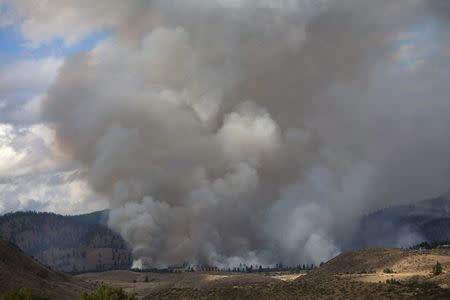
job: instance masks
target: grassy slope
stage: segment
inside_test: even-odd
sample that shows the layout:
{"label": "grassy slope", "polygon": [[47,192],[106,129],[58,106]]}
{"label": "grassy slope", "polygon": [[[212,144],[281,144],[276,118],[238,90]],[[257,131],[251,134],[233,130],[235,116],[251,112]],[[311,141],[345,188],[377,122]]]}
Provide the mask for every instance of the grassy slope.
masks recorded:
{"label": "grassy slope", "polygon": [[74,278],[70,276],[53,271],[41,265],[32,258],[25,255],[18,247],[11,243],[0,239],[0,293],[4,293],[10,289],[17,290],[23,287],[27,287],[37,294],[48,296],[54,299],[74,299],[81,294],[91,288],[91,285],[79,279]]}

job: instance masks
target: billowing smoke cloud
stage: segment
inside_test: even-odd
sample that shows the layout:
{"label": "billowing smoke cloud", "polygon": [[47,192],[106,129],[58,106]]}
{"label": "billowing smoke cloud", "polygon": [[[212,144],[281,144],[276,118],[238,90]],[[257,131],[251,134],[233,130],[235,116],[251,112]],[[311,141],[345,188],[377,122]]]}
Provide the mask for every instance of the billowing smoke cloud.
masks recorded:
{"label": "billowing smoke cloud", "polygon": [[[112,37],[91,51],[66,61],[42,108],[46,117],[54,124],[61,147],[88,168],[87,178],[94,190],[109,197],[112,210],[109,222],[131,245],[136,259],[155,267],[186,261],[224,265],[240,262],[271,264],[282,261],[288,264],[324,261],[337,253],[360,215],[392,203],[421,199],[447,191],[450,172],[450,113],[448,75],[449,28],[444,15],[434,9],[439,1],[276,0],[256,1],[156,0],[127,2],[127,6],[108,2],[97,21],[86,14],[86,24],[97,24],[112,29]],[[82,14],[88,9],[80,4],[71,14]]]}

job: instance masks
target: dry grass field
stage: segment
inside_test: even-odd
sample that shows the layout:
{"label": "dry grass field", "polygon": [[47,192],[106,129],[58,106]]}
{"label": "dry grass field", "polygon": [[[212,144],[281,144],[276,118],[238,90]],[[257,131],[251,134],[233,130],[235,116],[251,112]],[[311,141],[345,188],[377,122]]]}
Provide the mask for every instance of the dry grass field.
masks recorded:
{"label": "dry grass field", "polygon": [[[277,272],[267,273],[235,273],[213,272],[173,273],[150,273],[126,271],[112,271],[100,273],[93,273],[71,276],[56,272],[44,267],[26,255],[10,242],[0,242],[0,294],[7,290],[27,287],[37,294],[48,296],[52,299],[78,299],[82,293],[91,290],[101,283],[123,288],[128,292],[135,293],[139,299],[261,299],[411,299],[450,299],[450,250],[431,250],[425,251],[394,249],[370,249],[347,252],[331,260],[317,269],[306,274]],[[441,262],[443,273],[438,275],[433,275],[432,270],[437,261]],[[392,273],[385,273],[386,268]]]}
{"label": "dry grass field", "polygon": [[[207,290],[214,289],[218,287],[225,288],[232,288],[238,286],[274,284],[285,281],[293,281],[301,275],[299,274],[263,274],[255,273],[251,274],[241,273],[204,273],[200,272],[188,273],[144,273],[128,271],[108,271],[110,272],[82,274],[77,276],[78,278],[95,284],[103,282],[115,287],[121,287],[128,292],[136,293],[140,298],[156,292],[174,289],[186,289]],[[144,282],[147,276],[149,282]]]}
{"label": "dry grass field", "polygon": [[[423,251],[395,249],[368,249],[345,253],[328,262],[318,269],[307,274],[259,273],[182,273],[172,274],[140,273],[128,271],[116,271],[79,275],[78,278],[94,284],[104,282],[137,294],[139,298],[150,299],[450,299],[450,250],[435,250]],[[443,265],[443,274],[436,276],[432,276],[432,268],[437,260]],[[392,269],[395,273],[387,274],[382,271],[387,268]],[[394,279],[394,282],[386,283],[387,279]],[[149,282],[144,282],[147,275]]]}

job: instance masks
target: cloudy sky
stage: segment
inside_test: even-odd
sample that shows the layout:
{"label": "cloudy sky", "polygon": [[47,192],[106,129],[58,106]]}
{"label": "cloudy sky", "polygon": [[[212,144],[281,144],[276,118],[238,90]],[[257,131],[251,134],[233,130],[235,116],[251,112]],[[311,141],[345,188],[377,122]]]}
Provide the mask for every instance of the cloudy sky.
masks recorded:
{"label": "cloudy sky", "polygon": [[[113,1],[114,10],[108,10],[108,1],[101,1],[93,7],[89,9],[89,1],[81,1],[75,6],[68,1],[28,0],[0,0],[0,213],[25,209],[48,210],[64,213],[79,213],[107,206],[106,202],[92,194],[81,176],[82,170],[56,150],[52,131],[42,119],[40,112],[40,104],[62,65],[67,58],[90,50],[106,40],[117,30],[116,25],[125,17],[116,11],[121,9],[121,1]],[[434,39],[438,38],[439,20],[429,17],[412,26],[392,41],[391,47],[393,63],[397,65],[400,72],[411,71],[434,55],[446,55],[434,47]]]}
{"label": "cloudy sky", "polygon": [[[0,1],[0,214],[12,211],[23,210],[53,211],[66,214],[81,213],[103,208],[107,206],[104,200],[92,193],[81,176],[83,170],[58,151],[54,144],[54,133],[42,119],[40,111],[41,102],[66,58],[89,50],[109,36],[107,31],[94,26],[83,29],[77,25],[83,19],[70,19],[60,15],[61,11],[50,12],[48,1]],[[54,15],[48,19],[39,19],[40,9]]]}

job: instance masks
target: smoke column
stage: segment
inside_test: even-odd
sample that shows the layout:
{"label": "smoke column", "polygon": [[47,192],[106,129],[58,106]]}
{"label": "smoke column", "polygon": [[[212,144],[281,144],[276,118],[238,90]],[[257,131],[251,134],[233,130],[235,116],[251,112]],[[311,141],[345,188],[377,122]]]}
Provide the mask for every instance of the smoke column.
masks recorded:
{"label": "smoke column", "polygon": [[[427,198],[448,191],[450,170],[450,111],[448,7],[444,1],[368,0],[266,0],[262,1],[238,0],[156,0],[150,1],[109,2],[97,7],[99,16],[110,16],[103,25],[111,30],[111,37],[93,50],[66,61],[43,106],[44,115],[54,125],[60,147],[85,167],[87,181],[95,191],[109,197],[111,209],[109,225],[123,236],[132,248],[137,263],[159,267],[186,261],[224,266],[238,263],[259,264],[321,262],[336,255],[361,215],[387,205]],[[80,12],[89,9],[80,4]]]}

